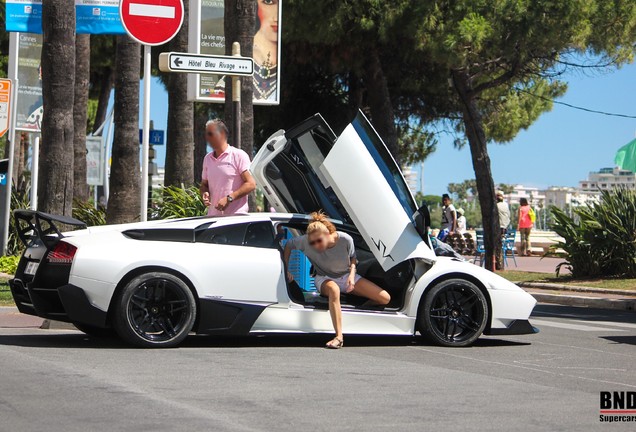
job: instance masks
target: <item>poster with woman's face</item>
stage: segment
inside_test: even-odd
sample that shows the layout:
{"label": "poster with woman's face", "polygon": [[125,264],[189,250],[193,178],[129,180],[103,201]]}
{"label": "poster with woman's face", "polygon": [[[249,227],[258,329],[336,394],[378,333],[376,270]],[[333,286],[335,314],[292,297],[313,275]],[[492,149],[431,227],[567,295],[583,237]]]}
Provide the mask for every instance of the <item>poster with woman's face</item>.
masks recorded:
{"label": "poster with woman's face", "polygon": [[[280,0],[254,0],[257,4],[256,25],[254,31],[254,44],[253,48],[254,72],[252,79],[254,104],[269,105],[279,104],[279,94],[280,76],[279,72],[280,52],[280,25],[281,9]],[[225,55],[224,16],[224,0],[191,0],[190,11],[191,21],[190,44],[189,51],[202,54]],[[189,99],[205,102],[224,102],[226,86],[231,85],[231,77],[219,75],[191,75],[189,79]]]}

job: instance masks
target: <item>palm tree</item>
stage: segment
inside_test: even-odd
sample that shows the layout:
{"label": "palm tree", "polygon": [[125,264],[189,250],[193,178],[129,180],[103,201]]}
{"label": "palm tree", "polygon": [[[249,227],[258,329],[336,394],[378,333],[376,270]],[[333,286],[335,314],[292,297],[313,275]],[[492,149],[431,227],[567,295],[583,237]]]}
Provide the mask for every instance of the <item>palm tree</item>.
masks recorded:
{"label": "palm tree", "polygon": [[[168,107],[168,116],[165,173],[165,186],[172,186],[191,185],[195,182],[194,169],[194,150],[193,127],[194,114],[193,103],[187,100],[187,74],[172,73],[167,75]],[[169,51],[188,52],[188,21],[189,1],[184,1],[184,20],[182,28],[176,36],[169,44]]]}
{"label": "palm tree", "polygon": [[126,35],[117,37],[116,48],[116,64],[114,120],[115,124],[110,181],[110,195],[107,210],[107,223],[122,223],[138,221],[140,217],[141,197],[140,193],[139,140],[139,93],[140,63],[141,57],[140,45]]}
{"label": "palm tree", "polygon": [[88,201],[86,153],[87,111],[90,71],[90,35],[86,34],[76,34],[75,53],[75,87],[73,112],[74,126],[74,177],[73,200]]}
{"label": "palm tree", "polygon": [[75,0],[60,0],[43,2],[42,17],[43,32],[42,65],[42,74],[44,109],[42,124],[42,141],[40,157],[39,186],[39,209],[46,212],[67,215],[72,214],[73,188],[73,131],[74,127],[73,116],[75,73]]}

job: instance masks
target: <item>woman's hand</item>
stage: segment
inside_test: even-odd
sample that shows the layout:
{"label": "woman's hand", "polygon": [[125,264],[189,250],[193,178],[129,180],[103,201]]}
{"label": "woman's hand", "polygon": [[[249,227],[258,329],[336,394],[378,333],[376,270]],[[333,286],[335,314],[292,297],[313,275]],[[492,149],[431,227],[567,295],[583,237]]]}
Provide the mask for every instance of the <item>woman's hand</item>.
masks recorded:
{"label": "woman's hand", "polygon": [[346,293],[349,293],[353,291],[355,286],[355,276],[354,274],[350,274],[347,280],[347,284]]}
{"label": "woman's hand", "polygon": [[287,279],[288,282],[292,282],[294,279],[294,278],[291,272],[287,271],[286,273]]}

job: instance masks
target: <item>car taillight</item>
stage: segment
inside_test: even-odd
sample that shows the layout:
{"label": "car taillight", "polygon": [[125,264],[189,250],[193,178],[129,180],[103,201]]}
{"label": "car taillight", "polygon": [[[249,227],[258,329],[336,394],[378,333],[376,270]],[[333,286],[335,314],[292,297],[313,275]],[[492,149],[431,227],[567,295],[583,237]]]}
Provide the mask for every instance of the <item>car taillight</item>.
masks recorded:
{"label": "car taillight", "polygon": [[55,264],[71,264],[77,250],[77,247],[67,243],[61,241],[56,244],[53,250],[49,251],[47,258],[48,262]]}

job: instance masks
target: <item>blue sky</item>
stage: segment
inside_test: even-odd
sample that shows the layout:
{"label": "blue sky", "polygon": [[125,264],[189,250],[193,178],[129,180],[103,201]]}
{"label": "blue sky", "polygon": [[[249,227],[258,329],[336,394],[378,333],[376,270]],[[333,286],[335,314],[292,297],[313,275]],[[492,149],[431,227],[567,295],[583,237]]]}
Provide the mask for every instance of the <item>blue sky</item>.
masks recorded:
{"label": "blue sky", "polygon": [[[555,104],[553,110],[542,115],[528,130],[520,132],[514,140],[507,144],[490,144],[489,149],[493,176],[496,183],[520,184],[539,187],[558,186],[575,186],[592,171],[612,166],[616,150],[633,139],[636,133],[636,120],[589,113]],[[568,90],[560,101],[575,105],[597,110],[632,115],[636,115],[636,64],[630,64],[616,71],[584,75],[579,73],[567,74]],[[440,136],[440,142],[435,153],[424,162],[422,183],[424,194],[441,194],[445,192],[448,184],[475,177],[468,147],[458,150],[453,147],[453,136]]]}
{"label": "blue sky", "polygon": [[[496,183],[521,184],[540,187],[556,186],[574,186],[590,172],[613,164],[614,155],[617,149],[636,137],[636,120],[589,113],[555,104],[552,111],[544,114],[528,130],[520,132],[512,142],[504,145],[494,144],[489,146],[493,175]],[[568,91],[559,101],[598,110],[632,115],[636,115],[636,64],[630,64],[616,71],[585,74],[574,72],[565,77],[569,84]],[[427,194],[440,194],[446,192],[447,183],[474,178],[469,149],[456,150],[453,146],[453,136],[441,135],[437,150],[423,163],[423,192]],[[151,90],[151,116],[156,129],[166,129],[168,99],[166,91],[157,79],[153,78]],[[164,166],[165,146],[156,146],[159,166]],[[283,129],[291,125],[280,125]]]}

